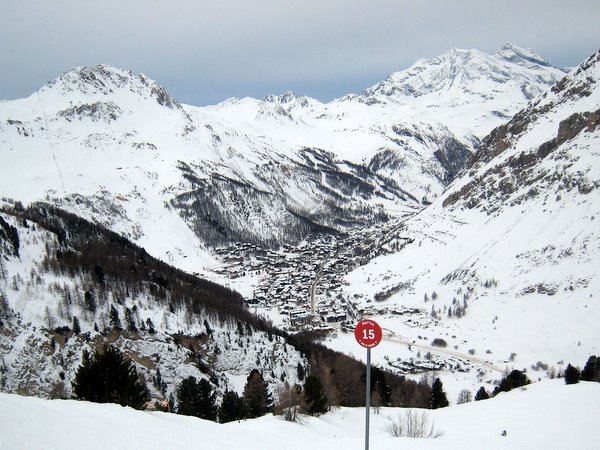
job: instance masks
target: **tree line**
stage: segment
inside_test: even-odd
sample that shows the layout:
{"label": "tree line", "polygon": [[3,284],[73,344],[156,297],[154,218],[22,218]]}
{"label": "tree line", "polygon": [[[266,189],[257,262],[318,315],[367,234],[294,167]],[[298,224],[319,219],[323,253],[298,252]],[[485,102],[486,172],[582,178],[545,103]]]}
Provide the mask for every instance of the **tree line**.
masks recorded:
{"label": "tree line", "polygon": [[[303,368],[299,363],[298,370],[302,375],[304,383],[291,386],[287,381],[278,391],[274,397],[261,372],[257,369],[253,369],[248,376],[241,396],[233,390],[226,390],[219,405],[217,401],[217,393],[210,381],[205,378],[197,379],[192,375],[181,381],[176,390],[176,399],[171,399],[170,410],[179,414],[193,416],[222,423],[238,420],[256,418],[272,412],[284,416],[285,420],[296,421],[300,413],[316,416],[327,413],[334,404],[328,396],[328,391],[323,384],[319,375],[311,374],[304,376]],[[143,378],[139,376],[134,363],[115,346],[106,344],[101,348],[97,348],[91,355],[87,350],[83,351],[81,363],[72,382],[73,394],[78,399],[102,403],[115,403],[140,409],[147,405],[150,398],[150,393]],[[430,388],[426,406],[433,409],[448,406],[448,401],[441,382],[438,377]],[[373,406],[381,406],[381,401],[374,400]]]}
{"label": "tree line", "polygon": [[[106,325],[111,329],[103,330],[95,324],[95,331],[133,331],[151,333],[156,332],[156,325],[143,318],[135,308],[115,308],[113,301],[143,293],[165,311],[177,312],[182,311],[200,323],[207,319],[230,325],[233,330],[240,322],[251,332],[257,331],[278,336],[298,350],[309,363],[304,369],[306,377],[313,376],[318,378],[327,399],[326,406],[357,406],[364,403],[366,370],[363,363],[318,344],[318,335],[307,333],[290,335],[276,328],[266,319],[253,315],[245,306],[241,295],[227,288],[189,274],[152,257],[141,247],[114,232],[54,206],[36,202],[28,207],[9,212],[21,221],[34,223],[54,235],[54,241],[46,242],[46,255],[39,270],[73,279],[85,280],[85,284],[73,291],[64,290],[65,308],[75,300],[92,319],[101,311],[106,317]],[[426,382],[416,382],[390,372],[373,368],[371,390],[374,403],[383,406],[403,406],[428,407],[431,388]],[[60,327],[78,333],[83,328],[79,318],[66,315],[68,320]],[[56,323],[48,317],[49,328]],[[59,289],[51,284],[48,289]],[[289,390],[297,389],[290,385]]]}

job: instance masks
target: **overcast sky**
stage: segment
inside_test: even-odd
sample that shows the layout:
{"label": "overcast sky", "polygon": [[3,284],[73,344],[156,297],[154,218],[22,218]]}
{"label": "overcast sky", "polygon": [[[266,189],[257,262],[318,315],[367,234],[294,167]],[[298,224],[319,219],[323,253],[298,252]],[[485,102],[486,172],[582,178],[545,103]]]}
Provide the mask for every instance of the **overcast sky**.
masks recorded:
{"label": "overcast sky", "polygon": [[79,65],[107,64],[145,74],[160,83],[180,101],[196,105],[213,104],[230,97],[252,96],[258,98],[291,90],[326,101],[353,92],[357,93],[383,79],[390,73],[407,68],[418,59],[438,56],[453,47],[475,48],[492,54],[507,42],[531,48],[555,66],[574,66],[600,48],[600,0],[499,0],[220,0],[11,0],[0,0],[0,99],[13,99],[28,96],[61,73]]}

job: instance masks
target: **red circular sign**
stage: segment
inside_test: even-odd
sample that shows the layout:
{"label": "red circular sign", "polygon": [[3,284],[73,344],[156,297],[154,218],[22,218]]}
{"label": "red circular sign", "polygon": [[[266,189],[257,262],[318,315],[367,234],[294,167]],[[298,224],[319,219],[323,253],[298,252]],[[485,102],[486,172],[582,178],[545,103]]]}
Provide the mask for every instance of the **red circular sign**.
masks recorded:
{"label": "red circular sign", "polygon": [[372,348],[378,345],[382,338],[382,332],[381,328],[375,321],[368,319],[362,319],[357,325],[354,332],[356,341],[362,346],[366,348]]}

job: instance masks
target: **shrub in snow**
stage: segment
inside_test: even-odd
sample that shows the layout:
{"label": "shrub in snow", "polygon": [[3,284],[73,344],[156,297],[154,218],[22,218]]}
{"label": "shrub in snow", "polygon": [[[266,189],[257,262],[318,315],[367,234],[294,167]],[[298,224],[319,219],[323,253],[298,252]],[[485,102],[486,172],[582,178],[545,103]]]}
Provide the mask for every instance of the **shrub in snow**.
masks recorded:
{"label": "shrub in snow", "polygon": [[447,341],[441,338],[434,338],[431,344],[432,346],[441,347],[447,347]]}
{"label": "shrub in snow", "polygon": [[431,438],[436,438],[442,435],[443,433],[435,428],[435,423],[431,420],[426,412],[419,413],[408,410],[403,414],[399,414],[395,421],[391,420],[386,426],[386,431],[395,437]]}
{"label": "shrub in snow", "polygon": [[457,401],[457,404],[461,404],[465,403],[473,401],[472,400],[472,394],[469,390],[465,389],[463,389],[459,394]]}
{"label": "shrub in snow", "polygon": [[285,383],[279,388],[276,402],[273,409],[275,414],[283,416],[286,421],[293,422],[300,422],[300,410],[303,405],[302,387],[298,385],[291,386],[286,380]]}

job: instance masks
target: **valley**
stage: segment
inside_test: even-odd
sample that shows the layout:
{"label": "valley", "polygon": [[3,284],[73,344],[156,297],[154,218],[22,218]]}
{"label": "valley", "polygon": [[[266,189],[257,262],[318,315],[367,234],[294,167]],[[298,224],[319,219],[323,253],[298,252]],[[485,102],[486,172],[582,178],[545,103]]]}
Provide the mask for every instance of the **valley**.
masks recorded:
{"label": "valley", "polygon": [[[249,371],[260,368],[272,390],[299,381],[298,367],[307,368],[331,350],[345,370],[365,357],[351,335],[357,319],[375,318],[386,332],[372,363],[399,379],[431,382],[439,376],[452,402],[462,390],[493,389],[505,373],[518,368],[534,381],[559,376],[570,362],[579,365],[599,350],[597,337],[599,236],[595,226],[599,212],[597,53],[568,75],[528,50],[509,44],[491,56],[475,50],[453,49],[431,60],[422,60],[364,91],[326,103],[289,93],[257,99],[231,99],[205,108],[181,104],[160,85],[143,75],[105,65],[73,68],[25,99],[0,103],[0,154],[4,171],[0,184],[2,204],[0,377],[5,391],[57,397],[70,395],[70,381],[81,358],[80,350],[110,341],[127,350],[149,381],[159,368],[165,385],[153,388],[156,397],[172,397],[182,374],[210,380],[221,397],[228,388],[239,392]],[[302,349],[308,339],[324,348],[310,356]],[[46,368],[38,355],[47,355],[54,362]],[[346,404],[357,401],[348,394]]]}

